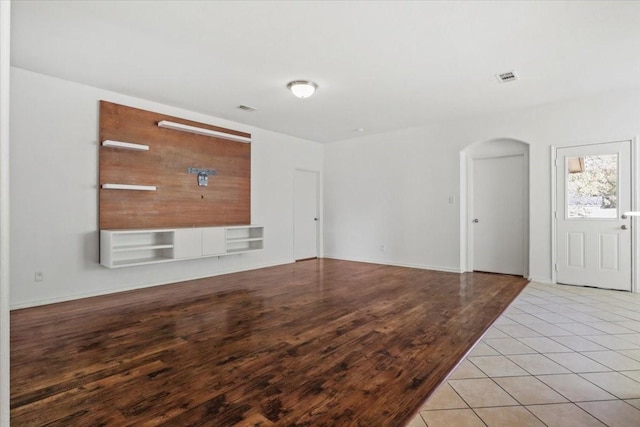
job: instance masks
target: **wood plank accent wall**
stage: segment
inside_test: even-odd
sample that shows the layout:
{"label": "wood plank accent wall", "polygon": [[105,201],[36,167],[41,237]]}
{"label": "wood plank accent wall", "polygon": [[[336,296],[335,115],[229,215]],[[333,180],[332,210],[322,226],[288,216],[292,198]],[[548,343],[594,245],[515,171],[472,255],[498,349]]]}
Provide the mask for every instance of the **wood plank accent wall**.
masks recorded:
{"label": "wood plank accent wall", "polygon": [[[99,141],[113,140],[148,145],[149,151],[136,151],[99,146],[99,229],[171,228],[251,224],[250,188],[251,176],[251,144],[231,141],[215,137],[200,135],[157,127],[157,122],[164,120],[251,138],[249,134],[104,101],[100,101],[100,120]],[[208,187],[198,187],[197,175],[187,173],[190,167],[217,170],[217,175],[209,177]],[[157,191],[143,191],[102,189],[102,183],[157,186]]]}

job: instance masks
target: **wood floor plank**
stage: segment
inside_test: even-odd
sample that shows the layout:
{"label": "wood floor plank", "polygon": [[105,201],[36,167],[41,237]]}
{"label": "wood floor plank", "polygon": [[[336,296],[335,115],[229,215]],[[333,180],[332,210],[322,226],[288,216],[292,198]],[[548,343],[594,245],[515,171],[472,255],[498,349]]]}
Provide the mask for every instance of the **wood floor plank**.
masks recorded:
{"label": "wood floor plank", "polygon": [[424,401],[490,325],[527,284],[523,278],[480,273],[458,274],[326,259],[315,259],[292,264],[15,311],[11,315],[11,419],[13,425],[195,425],[218,426],[248,425],[271,426],[399,426],[408,421]]}

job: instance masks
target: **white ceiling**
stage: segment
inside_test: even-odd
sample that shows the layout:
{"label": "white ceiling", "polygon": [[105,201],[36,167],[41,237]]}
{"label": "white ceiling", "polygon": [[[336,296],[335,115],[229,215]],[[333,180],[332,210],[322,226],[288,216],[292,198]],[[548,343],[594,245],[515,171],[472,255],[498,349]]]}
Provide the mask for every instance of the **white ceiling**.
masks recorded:
{"label": "white ceiling", "polygon": [[[623,88],[640,87],[640,1],[509,1],[469,2],[339,1],[293,2],[242,1],[228,2],[184,1],[12,1],[12,64],[18,67],[319,142],[335,141],[360,136],[353,129],[364,128],[366,135],[433,122],[527,107]],[[287,81],[308,78],[320,85],[316,95],[304,101],[293,97],[286,88]],[[521,80],[499,85],[494,74],[516,69]],[[236,108],[242,103],[259,109],[249,114]]]}

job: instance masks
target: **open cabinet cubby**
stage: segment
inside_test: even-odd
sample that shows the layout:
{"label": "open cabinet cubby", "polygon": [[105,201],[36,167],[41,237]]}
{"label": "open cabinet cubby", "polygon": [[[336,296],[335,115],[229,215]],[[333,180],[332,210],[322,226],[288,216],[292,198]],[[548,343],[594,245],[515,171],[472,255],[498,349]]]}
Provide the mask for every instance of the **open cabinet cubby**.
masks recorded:
{"label": "open cabinet cubby", "polygon": [[263,238],[264,228],[259,226],[251,226],[247,227],[226,227],[226,249],[227,253],[240,253],[255,250],[263,249]]}
{"label": "open cabinet cubby", "polygon": [[169,261],[173,260],[174,238],[174,230],[123,230],[115,231],[101,230],[101,264],[111,268],[121,267]]}

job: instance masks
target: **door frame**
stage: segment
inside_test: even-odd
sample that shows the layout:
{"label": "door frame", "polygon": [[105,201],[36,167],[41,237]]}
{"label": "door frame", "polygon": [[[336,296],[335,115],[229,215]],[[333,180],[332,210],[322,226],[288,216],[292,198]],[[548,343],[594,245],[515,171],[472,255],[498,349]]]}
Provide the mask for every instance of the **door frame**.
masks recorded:
{"label": "door frame", "polygon": [[480,146],[486,142],[504,141],[521,144],[527,148],[522,151],[513,151],[507,148],[497,150],[488,146],[485,152],[476,150],[474,154],[467,152],[470,148],[478,146],[474,144],[460,151],[460,272],[473,271],[473,262],[474,240],[473,232],[470,226],[473,216],[473,159],[508,157],[522,154],[524,163],[523,174],[523,190],[527,193],[523,199],[524,238],[523,242],[524,248],[524,268],[523,277],[530,278],[530,188],[530,163],[529,144],[520,140],[508,138],[497,138],[480,143]]}
{"label": "door frame", "polygon": [[316,250],[317,258],[323,258],[323,220],[322,216],[323,210],[322,199],[322,174],[320,170],[309,169],[305,168],[294,168],[292,184],[293,186],[292,211],[292,257],[295,262],[296,260],[296,248],[295,250],[296,242],[295,205],[296,201],[295,185],[296,175],[297,172],[304,172],[316,174],[316,202],[317,216],[318,220],[316,226]]}
{"label": "door frame", "polygon": [[[640,172],[636,170],[640,163],[640,151],[638,148],[638,135],[633,137],[621,138],[595,142],[593,141],[560,146],[554,145],[550,145],[551,185],[551,208],[550,212],[551,226],[551,282],[557,285],[557,226],[556,222],[557,208],[557,149],[566,148],[630,141],[631,163],[631,207],[632,211],[640,211]],[[640,217],[632,215],[631,220],[631,293],[640,293],[640,281],[638,275],[640,271],[640,257],[638,251],[640,247]]]}
{"label": "door frame", "polygon": [[10,424],[10,265],[10,158],[10,86],[11,16],[11,0],[7,1],[0,1],[0,425],[5,426]]}

